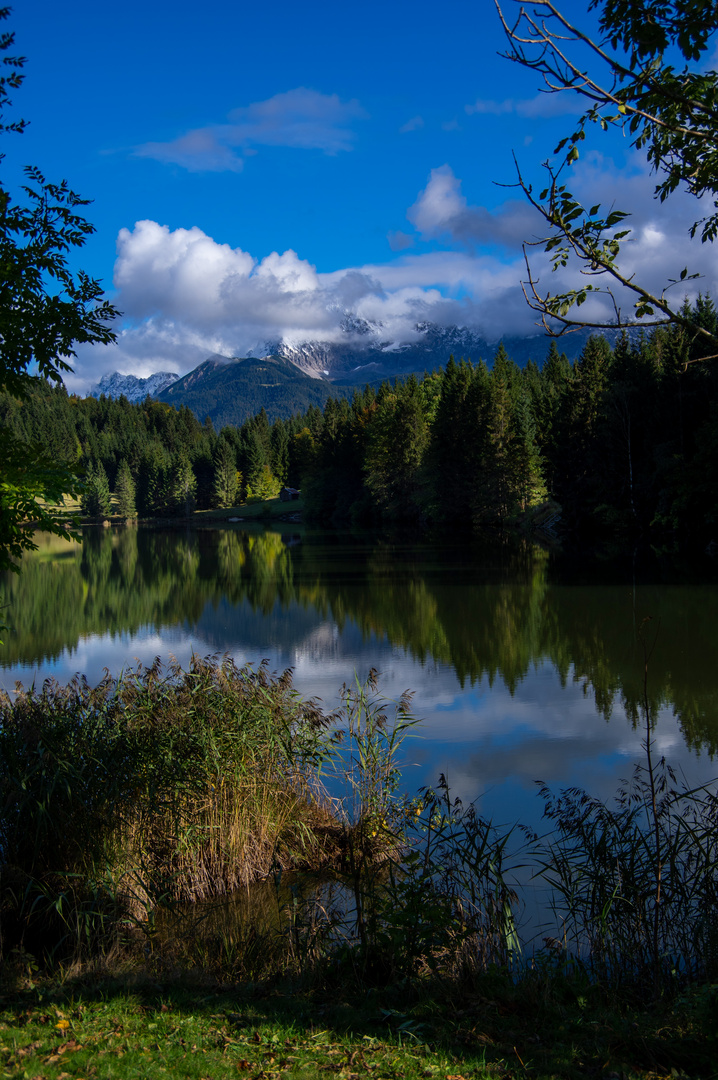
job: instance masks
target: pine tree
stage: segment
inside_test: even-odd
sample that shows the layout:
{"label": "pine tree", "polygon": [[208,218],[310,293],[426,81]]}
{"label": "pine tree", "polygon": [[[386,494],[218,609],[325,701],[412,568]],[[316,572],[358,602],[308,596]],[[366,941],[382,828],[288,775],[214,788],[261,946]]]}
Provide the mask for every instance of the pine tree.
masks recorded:
{"label": "pine tree", "polygon": [[214,460],[214,477],[212,497],[213,506],[219,508],[228,508],[236,505],[238,497],[239,475],[237,469],[236,455],[234,449],[225,438],[220,438]]}
{"label": "pine tree", "polygon": [[84,514],[89,517],[97,519],[108,517],[110,510],[110,491],[107,476],[102,463],[90,462],[86,475],[84,492],[81,499],[81,507]]}
{"label": "pine tree", "polygon": [[257,476],[254,487],[247,486],[247,499],[262,501],[275,498],[279,495],[280,485],[272,473],[269,465],[265,465]]}
{"label": "pine tree", "polygon": [[416,377],[412,375],[403,385],[397,386],[394,393],[383,395],[370,424],[365,459],[366,484],[379,506],[394,517],[405,518],[416,515],[419,511],[420,470],[428,441],[428,429],[424,415],[422,399]]}
{"label": "pine tree", "polygon": [[193,514],[196,507],[196,481],[190,460],[185,452],[181,451],[173,462],[170,478],[170,502],[169,509],[172,514],[188,517]]}
{"label": "pine tree", "polygon": [[118,514],[124,518],[133,518],[137,514],[135,499],[136,491],[128,463],[123,459],[118,470],[115,493]]}
{"label": "pine tree", "polygon": [[503,521],[511,515],[514,509],[516,483],[515,432],[513,421],[515,367],[501,343],[496,354],[488,382],[485,415],[485,436],[480,462],[477,488],[478,500],[474,505],[474,513],[478,520],[496,520]]}
{"label": "pine tree", "polygon": [[465,517],[467,500],[473,482],[472,465],[476,435],[476,418],[472,407],[470,393],[474,379],[474,367],[462,360],[457,365],[452,355],[445,369],[431,433],[431,440],[426,457],[431,492],[436,512],[448,519]]}
{"label": "pine tree", "polygon": [[284,422],[280,420],[276,420],[272,427],[271,434],[271,455],[270,464],[273,475],[282,486],[286,485],[289,469],[289,433]]}
{"label": "pine tree", "polygon": [[247,492],[255,492],[261,484],[265,468],[269,465],[268,456],[260,433],[256,430],[243,431],[242,440],[243,472],[246,480]]}
{"label": "pine tree", "polygon": [[145,446],[138,473],[136,496],[140,516],[154,516],[166,514],[169,509],[171,474],[171,460],[168,453],[159,442],[153,440]]}

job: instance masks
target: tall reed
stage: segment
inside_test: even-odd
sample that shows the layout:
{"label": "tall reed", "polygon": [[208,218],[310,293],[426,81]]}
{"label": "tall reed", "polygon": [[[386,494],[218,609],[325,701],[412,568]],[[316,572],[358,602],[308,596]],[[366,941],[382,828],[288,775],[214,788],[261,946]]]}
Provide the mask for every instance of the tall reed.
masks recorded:
{"label": "tall reed", "polygon": [[43,924],[40,912],[61,914],[73,904],[127,910],[137,919],[160,899],[193,900],[224,892],[268,874],[274,866],[314,865],[330,855],[327,826],[331,823],[318,774],[326,754],[325,717],[312,703],[301,702],[292,687],[290,673],[273,678],[265,666],[238,668],[230,658],[202,660],[194,656],[187,672],[174,663],[165,668],[158,662],[112,679],[108,674],[95,689],[79,676],[65,687],[48,680],[43,687],[0,698],[0,871],[4,888],[1,933],[15,937]]}
{"label": "tall reed", "polygon": [[[344,942],[351,956],[353,968],[363,979],[394,979],[442,968],[479,970],[491,963],[509,963],[519,952],[514,910],[519,900],[509,880],[517,867],[513,831],[501,834],[471,807],[451,799],[447,782],[442,775],[437,792],[426,790],[420,799],[410,800],[400,787],[401,769],[406,740],[417,721],[411,711],[411,695],[407,692],[393,704],[379,693],[377,672],[372,669],[366,682],[342,687],[340,709],[332,718],[337,727],[337,748],[329,764],[332,775],[331,790],[341,792],[340,804],[345,836],[346,864],[351,888],[352,906],[344,925]],[[331,931],[335,936],[339,920],[333,920]]]}
{"label": "tall reed", "polygon": [[574,787],[556,796],[541,784],[545,815],[555,829],[535,851],[540,874],[551,888],[558,925],[550,932],[587,965],[595,976],[614,985],[629,982],[651,988],[654,996],[676,981],[718,974],[718,796],[713,785],[692,788],[679,780],[663,756],[656,763],[652,735],[654,723],[648,695],[649,666],[658,630],[649,639],[650,619],[643,619],[638,635],[643,654],[643,685],[644,761],[635,764],[631,780],[620,788],[612,805],[601,801]]}

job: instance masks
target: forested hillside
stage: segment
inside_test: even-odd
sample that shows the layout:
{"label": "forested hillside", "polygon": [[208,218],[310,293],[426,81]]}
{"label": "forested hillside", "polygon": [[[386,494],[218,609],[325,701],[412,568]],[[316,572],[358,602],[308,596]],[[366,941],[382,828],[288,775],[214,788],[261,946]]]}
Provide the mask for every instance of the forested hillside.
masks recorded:
{"label": "forested hillside", "polygon": [[[166,403],[80,399],[42,384],[27,401],[0,396],[0,422],[26,441],[40,441],[56,459],[87,471],[86,514],[106,515],[112,490],[124,516],[185,516],[193,510],[236,505],[245,498],[272,496],[285,484],[302,488],[308,516],[328,523],[449,522],[478,526],[517,523],[559,503],[563,533],[606,536],[619,542],[640,537],[668,537],[707,543],[718,529],[718,368],[710,362],[695,363],[685,331],[673,326],[632,342],[623,337],[613,349],[602,336],[591,338],[573,364],[553,344],[542,368],[530,363],[522,369],[499,347],[492,366],[451,359],[444,370],[355,392],[352,400],[330,398],[325,405],[270,424],[263,408],[240,427],[201,424],[187,406],[177,410]],[[714,328],[718,319],[711,300],[699,300],[696,316]]]}

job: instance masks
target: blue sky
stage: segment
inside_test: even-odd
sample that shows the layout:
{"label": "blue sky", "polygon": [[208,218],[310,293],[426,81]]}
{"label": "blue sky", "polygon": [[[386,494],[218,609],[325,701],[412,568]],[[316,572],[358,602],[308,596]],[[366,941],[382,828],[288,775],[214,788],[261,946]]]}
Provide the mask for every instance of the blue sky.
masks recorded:
{"label": "blue sky", "polygon": [[[7,25],[16,35],[16,51],[27,57],[25,85],[14,96],[15,112],[31,122],[23,137],[5,136],[4,180],[12,187],[25,163],[37,164],[51,180],[66,178],[79,193],[94,200],[87,215],[98,228],[77,263],[101,280],[124,314],[117,346],[80,352],[70,387],[82,389],[112,369],[144,375],[156,370],[187,371],[213,352],[238,356],[284,335],[290,340],[337,336],[343,315],[350,311],[381,325],[385,340],[406,339],[421,319],[477,325],[489,339],[538,332],[521,296],[522,242],[540,231],[520,193],[497,185],[514,181],[512,150],[538,186],[541,165],[578,111],[574,100],[540,95],[536,77],[497,55],[504,43],[493,0],[347,5],[323,2],[258,4],[134,2],[113,6],[75,0],[66,6],[37,0],[15,8]],[[575,190],[597,202],[615,198],[634,212],[636,270],[661,264],[682,268],[687,225],[696,215],[685,199],[660,209],[651,201],[653,183],[624,141],[598,136],[575,170]],[[712,252],[697,252],[708,290],[716,277]]]}

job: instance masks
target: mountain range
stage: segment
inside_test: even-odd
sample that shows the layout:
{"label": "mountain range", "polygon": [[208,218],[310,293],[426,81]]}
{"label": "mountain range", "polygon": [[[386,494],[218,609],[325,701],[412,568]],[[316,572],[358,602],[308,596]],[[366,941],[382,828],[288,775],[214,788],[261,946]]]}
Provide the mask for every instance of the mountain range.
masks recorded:
{"label": "mountain range", "polygon": [[[450,356],[475,360],[483,359],[490,365],[500,341],[491,342],[473,329],[454,325],[444,326],[429,322],[417,323],[411,341],[394,341],[386,337],[381,326],[353,316],[346,316],[340,326],[342,336],[337,340],[294,343],[286,338],[261,343],[247,354],[261,356],[271,355],[289,361],[313,377],[353,385],[378,382],[398,375],[419,374],[445,365]],[[507,352],[521,367],[531,359],[542,365],[551,341],[544,333],[530,337],[506,336],[502,339]],[[588,334],[571,335],[580,341],[566,340],[568,356],[579,354]]]}
{"label": "mountain range", "polygon": [[142,401],[148,396],[155,397],[168,386],[175,382],[180,378],[179,374],[170,372],[157,372],[146,378],[139,378],[133,375],[123,375],[118,372],[114,372],[102,377],[98,385],[91,389],[87,396],[98,398],[102,395],[113,399],[122,396],[126,397],[130,402],[136,403]]}
{"label": "mountain range", "polygon": [[328,397],[352,391],[347,387],[335,387],[326,380],[312,378],[287,360],[274,356],[258,357],[209,359],[162,391],[155,395],[158,399],[178,407],[187,405],[202,423],[209,416],[216,430],[228,425],[240,425],[264,407],[271,423],[276,418],[287,419],[297,412],[304,412],[312,404],[322,409]]}
{"label": "mountain range", "polygon": [[[296,343],[283,339],[260,343],[243,358],[211,357],[183,377],[164,371],[143,379],[115,372],[102,378],[90,395],[116,397],[123,394],[131,401],[141,401],[148,395],[176,406],[187,405],[202,422],[208,416],[218,430],[225,425],[238,425],[264,407],[270,420],[287,417],[312,405],[322,407],[329,396],[351,395],[353,388],[415,373],[419,375],[445,365],[450,356],[475,360],[483,359],[490,365],[500,342],[490,342],[468,327],[417,323],[413,340],[395,343],[382,335],[382,327],[348,315],[341,324],[342,338],[334,341],[307,341]],[[530,337],[503,337],[503,343],[510,357],[522,367],[531,359],[542,365],[551,342],[547,334]],[[559,347],[572,359],[579,354],[589,334],[581,331],[562,340]]]}

